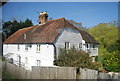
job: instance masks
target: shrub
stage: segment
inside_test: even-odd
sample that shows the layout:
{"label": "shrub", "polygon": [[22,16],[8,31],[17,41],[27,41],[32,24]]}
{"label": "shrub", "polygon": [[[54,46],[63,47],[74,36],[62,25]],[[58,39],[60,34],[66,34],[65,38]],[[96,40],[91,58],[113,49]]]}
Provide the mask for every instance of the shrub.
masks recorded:
{"label": "shrub", "polygon": [[89,57],[89,54],[83,51],[78,50],[74,48],[73,48],[69,50],[61,49],[59,55],[58,59],[55,63],[56,65],[61,66],[77,67],[81,67],[85,68],[94,69],[98,70],[99,66],[100,68],[101,66],[102,65],[96,62],[93,63],[91,59],[91,57]]}

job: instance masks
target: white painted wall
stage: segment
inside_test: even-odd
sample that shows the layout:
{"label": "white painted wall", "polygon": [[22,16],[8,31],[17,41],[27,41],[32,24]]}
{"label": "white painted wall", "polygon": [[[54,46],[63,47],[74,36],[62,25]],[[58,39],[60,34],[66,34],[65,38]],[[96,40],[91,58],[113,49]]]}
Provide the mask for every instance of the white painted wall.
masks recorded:
{"label": "white painted wall", "polygon": [[[40,66],[53,66],[54,56],[54,46],[50,44],[40,44],[40,52],[37,52],[37,44],[31,44],[31,48],[29,47],[28,46],[28,51],[25,50],[25,44],[19,44],[20,48],[20,50],[18,50],[18,44],[3,44],[3,55],[9,57],[9,58],[13,58],[15,60],[14,63],[17,64],[15,61],[18,61],[18,55],[20,55],[21,59],[21,61],[22,65],[28,69],[31,69],[31,66],[37,66],[37,60],[40,60],[41,62]],[[28,59],[28,64],[25,63],[25,58],[27,57]]]}

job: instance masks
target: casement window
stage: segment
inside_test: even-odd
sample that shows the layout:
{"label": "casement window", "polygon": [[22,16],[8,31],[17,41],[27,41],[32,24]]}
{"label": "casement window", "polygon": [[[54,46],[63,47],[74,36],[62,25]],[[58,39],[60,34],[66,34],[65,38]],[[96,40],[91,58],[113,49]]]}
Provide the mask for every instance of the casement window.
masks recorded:
{"label": "casement window", "polygon": [[17,55],[17,59],[19,67],[21,64],[21,56],[19,55]]}
{"label": "casement window", "polygon": [[70,43],[69,42],[65,42],[65,49],[70,49]]}
{"label": "casement window", "polygon": [[36,64],[37,66],[41,66],[41,61],[39,60],[37,60]]}
{"label": "casement window", "polygon": [[19,43],[17,47],[18,51],[20,50],[20,46]]}
{"label": "casement window", "polygon": [[79,48],[82,48],[82,43],[79,43]]}
{"label": "casement window", "polygon": [[93,44],[93,48],[95,51],[96,47],[95,49],[96,45],[97,44]]}
{"label": "casement window", "polygon": [[29,58],[25,57],[25,64],[28,64],[28,59]]}
{"label": "casement window", "polygon": [[26,40],[26,34],[24,34],[24,40]]}
{"label": "casement window", "polygon": [[88,48],[89,48],[87,43],[86,46]]}
{"label": "casement window", "polygon": [[93,48],[95,48],[95,44],[93,44]]}
{"label": "casement window", "polygon": [[25,50],[28,51],[28,45],[26,43],[25,48]]}
{"label": "casement window", "polygon": [[42,45],[37,45],[36,51],[39,52],[40,52],[40,46]]}

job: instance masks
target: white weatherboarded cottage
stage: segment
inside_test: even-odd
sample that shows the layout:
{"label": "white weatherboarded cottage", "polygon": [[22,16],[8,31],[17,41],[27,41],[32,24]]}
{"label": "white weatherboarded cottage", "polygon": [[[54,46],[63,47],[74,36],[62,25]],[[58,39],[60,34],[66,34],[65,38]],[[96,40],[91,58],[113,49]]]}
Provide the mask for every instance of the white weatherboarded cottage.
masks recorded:
{"label": "white weatherboarded cottage", "polygon": [[65,19],[63,18],[47,21],[48,14],[44,13],[41,13],[39,17],[40,23],[37,25],[26,28],[21,29],[16,32],[7,39],[3,44],[3,55],[12,62],[12,63],[26,68],[30,70],[31,66],[54,66],[53,61],[54,63],[55,57],[58,57],[60,47],[61,48],[69,49],[73,47],[80,49],[84,51],[89,52],[89,54],[93,59],[94,60],[94,56],[98,55],[98,42],[90,35],[87,32],[80,30],[71,24]]}

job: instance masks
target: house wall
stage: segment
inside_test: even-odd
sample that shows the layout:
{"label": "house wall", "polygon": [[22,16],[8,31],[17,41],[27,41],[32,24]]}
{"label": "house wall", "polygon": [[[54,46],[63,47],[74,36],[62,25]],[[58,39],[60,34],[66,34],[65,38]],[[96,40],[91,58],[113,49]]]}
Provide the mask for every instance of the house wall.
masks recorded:
{"label": "house wall", "polygon": [[[92,45],[94,45],[90,43],[85,43],[85,40],[83,40],[81,34],[80,35],[79,31],[73,29],[67,28],[65,29],[63,29],[61,33],[58,37],[56,41],[55,42],[56,50],[57,54],[56,55],[58,59],[58,55],[60,50],[58,49],[63,48],[65,48],[65,42],[69,42],[70,43],[70,47],[71,49],[74,45],[75,48],[80,50],[80,49],[84,51],[89,52],[90,51],[89,55],[91,56],[95,56],[98,55],[98,44],[97,46],[96,44],[94,49]],[[82,43],[82,48],[79,48],[79,44]],[[88,48],[87,49],[87,44],[88,44]]]}
{"label": "house wall", "polygon": [[[60,32],[62,33],[60,34],[55,42],[56,49],[57,55],[58,58],[58,54],[60,50],[58,49],[63,48],[65,48],[65,42],[69,42],[70,44],[70,48],[76,47],[74,48],[79,49],[81,49],[79,47],[79,43],[83,43],[81,44],[85,43],[85,42],[81,40],[83,40],[81,34],[80,35],[79,31],[68,28],[64,29]],[[84,48],[86,47],[83,46],[82,44],[83,47]]]}
{"label": "house wall", "polygon": [[[25,50],[25,44],[19,44],[19,48],[20,48],[18,51],[18,44],[4,44],[3,47],[3,54],[5,57],[10,59],[11,57],[14,61],[13,63],[18,65],[19,63],[19,58],[18,56],[22,57],[21,58],[21,66],[26,67],[28,69],[30,69],[32,65],[33,66],[37,66],[37,60],[40,60],[40,66],[53,66],[54,56],[54,46],[50,44],[40,44],[40,50],[38,53],[37,48],[37,44],[27,44],[31,46],[28,47],[28,50]],[[26,63],[26,59],[27,57],[27,61]]]}

